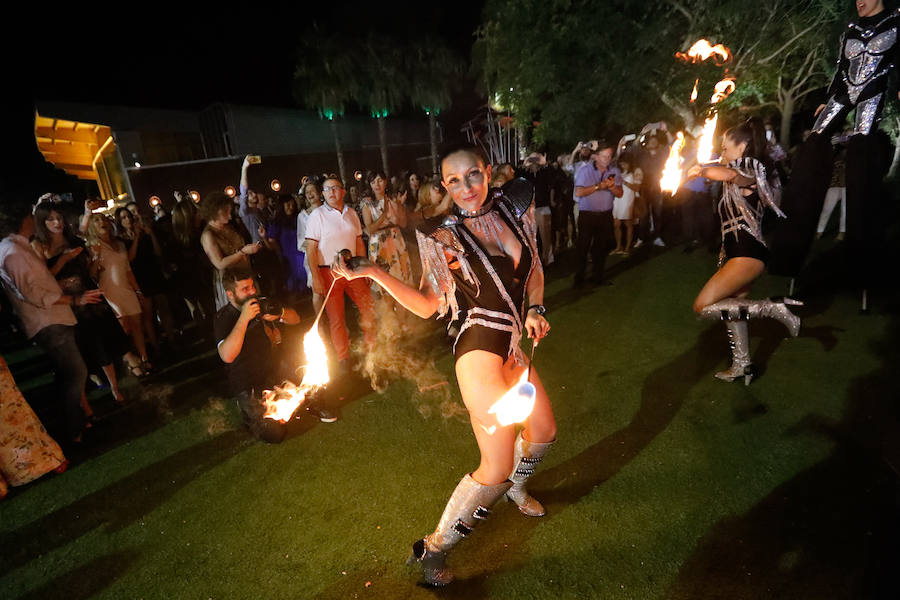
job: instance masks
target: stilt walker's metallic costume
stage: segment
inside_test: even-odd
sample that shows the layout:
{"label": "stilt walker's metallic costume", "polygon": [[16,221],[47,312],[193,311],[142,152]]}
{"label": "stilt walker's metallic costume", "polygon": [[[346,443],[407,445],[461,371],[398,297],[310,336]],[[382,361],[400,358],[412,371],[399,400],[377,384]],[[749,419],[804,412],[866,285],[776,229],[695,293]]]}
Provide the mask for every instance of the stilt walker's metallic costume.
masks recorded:
{"label": "stilt walker's metallic costume", "polygon": [[[898,33],[900,29],[900,8],[852,21],[842,35],[836,73],[828,91],[829,98],[795,159],[792,180],[786,191],[783,206],[791,217],[790,223],[776,230],[772,241],[777,250],[770,270],[777,274],[796,276],[802,267],[815,233],[816,218],[820,213],[830,178],[833,160],[832,142],[847,142],[846,176],[847,200],[847,243],[864,288],[869,277],[867,272],[878,237],[877,203],[882,195],[881,183],[890,162],[876,135],[876,127],[885,103],[896,97],[896,82],[900,60]],[[855,109],[855,117],[849,135],[841,136],[847,115]]]}
{"label": "stilt walker's metallic costume", "polygon": [[[767,206],[780,217],[786,217],[777,204],[778,178],[770,180],[762,163],[753,158],[745,157],[731,162],[727,166],[746,178],[755,180],[754,184],[743,188],[733,182],[725,182],[718,208],[722,231],[722,247],[719,264],[736,257],[751,257],[766,263],[769,255],[762,233],[762,216]],[[737,298],[726,298],[704,308],[700,316],[704,319],[725,321],[732,351],[732,364],[730,368],[716,374],[717,378],[730,382],[743,377],[745,384],[749,384],[755,373],[750,359],[748,321],[755,318],[775,318],[787,327],[793,337],[799,333],[800,321],[785,305],[797,302],[789,299],[775,299],[753,300]],[[747,196],[743,194],[743,189],[752,189],[753,193]]]}
{"label": "stilt walker's metallic costume", "polygon": [[[523,364],[525,359],[519,346],[526,314],[527,287],[532,271],[540,267],[535,224],[530,208],[533,200],[533,186],[523,179],[515,179],[493,192],[481,209],[470,213],[454,207],[454,214],[440,221],[427,222],[417,234],[426,280],[440,301],[439,318],[449,313],[459,332],[454,342],[454,353],[457,358],[474,349],[484,350],[497,354],[505,360],[511,356]],[[438,586],[449,584],[454,577],[446,564],[447,551],[471,532],[478,523],[487,518],[494,503],[505,495],[527,516],[542,516],[545,509],[526,492],[525,484],[551,444],[527,442],[520,433],[515,444],[513,470],[508,481],[493,485],[483,485],[467,474],[460,482],[452,494],[435,531],[414,544],[412,559],[421,563],[426,583]],[[519,264],[516,268],[509,256],[492,256],[472,232],[477,232],[503,250],[500,234],[503,224],[510,228],[522,246]]]}

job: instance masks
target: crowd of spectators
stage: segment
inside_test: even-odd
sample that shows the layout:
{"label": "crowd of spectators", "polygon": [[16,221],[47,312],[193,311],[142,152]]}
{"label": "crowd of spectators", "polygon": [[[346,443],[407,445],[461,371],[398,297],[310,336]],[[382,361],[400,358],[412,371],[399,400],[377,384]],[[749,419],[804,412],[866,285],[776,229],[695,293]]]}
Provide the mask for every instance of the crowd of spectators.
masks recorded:
{"label": "crowd of spectators", "polygon": [[[255,157],[249,155],[241,166],[240,188],[234,198],[217,191],[198,198],[175,190],[170,211],[160,202],[143,207],[132,202],[111,210],[96,198],[87,199],[81,212],[57,196],[41,197],[16,233],[5,238],[0,249],[0,268],[6,293],[27,338],[43,348],[53,362],[69,442],[78,442],[94,415],[85,393],[88,374],[108,388],[115,404],[128,402],[119,385],[120,375],[143,378],[192,351],[183,341],[189,330],[219,351],[246,423],[260,438],[278,442],[284,432],[259,419],[260,386],[275,384],[257,377],[272,370],[255,368],[279,353],[280,327],[297,324],[300,314],[325,312],[337,376],[351,372],[350,337],[345,314],[345,295],[357,306],[365,349],[374,344],[377,303],[392,303],[362,280],[335,280],[329,267],[340,250],[374,261],[402,281],[415,284],[422,274],[414,231],[423,221],[448,215],[452,204],[437,174],[426,177],[410,170],[392,178],[382,171],[357,172],[348,183],[331,174],[305,176],[296,193],[273,193],[251,186]],[[686,241],[686,251],[715,238],[710,182],[697,180],[686,183],[674,196],[660,193],[659,182],[670,139],[664,123],[655,123],[619,146],[596,141],[579,143],[571,154],[550,159],[533,152],[517,168],[507,162],[492,166],[492,185],[500,186],[518,176],[533,183],[541,259],[548,268],[574,247],[575,286],[583,286],[588,264],[592,263],[592,283],[606,283],[604,265],[608,254],[628,255],[645,242],[659,246]],[[324,421],[335,420],[332,412],[311,402],[309,408]]]}

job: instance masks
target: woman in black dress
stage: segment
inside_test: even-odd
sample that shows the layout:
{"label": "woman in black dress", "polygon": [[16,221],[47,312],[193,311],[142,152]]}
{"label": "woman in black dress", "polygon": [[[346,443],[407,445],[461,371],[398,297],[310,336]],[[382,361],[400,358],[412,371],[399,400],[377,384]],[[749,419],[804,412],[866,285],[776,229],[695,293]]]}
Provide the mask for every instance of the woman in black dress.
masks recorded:
{"label": "woman in black dress", "polygon": [[769,252],[762,235],[762,216],[767,207],[784,219],[784,214],[779,208],[777,202],[780,185],[774,170],[769,168],[764,127],[760,119],[752,118],[741,125],[729,129],[723,136],[721,163],[726,166],[694,166],[688,171],[687,178],[702,177],[724,182],[721,198],[718,205],[722,234],[722,249],[720,253],[720,267],[704,286],[694,301],[693,309],[701,318],[726,321],[732,352],[732,364],[729,369],[716,373],[717,378],[728,381],[742,378],[748,385],[756,373],[750,359],[748,325],[748,319],[769,317],[780,321],[795,338],[799,333],[800,319],[788,309],[787,304],[797,305],[801,303],[787,298],[754,300],[747,299],[751,285],[765,270]]}
{"label": "woman in black dress", "polygon": [[481,454],[480,466],[461,480],[449,500],[435,531],[413,545],[413,557],[422,567],[427,584],[444,586],[454,578],[445,563],[447,552],[489,514],[492,504],[506,494],[526,516],[543,516],[544,508],[525,490],[525,484],[557,435],[551,404],[534,368],[529,377],[536,390],[536,406],[517,436],[515,425],[502,425],[488,409],[518,381],[528,364],[519,346],[523,332],[537,342],[551,329],[543,314],[544,277],[537,251],[532,201],[534,193],[529,183],[517,179],[502,190],[490,190],[491,168],[478,148],[464,147],[448,152],[441,162],[443,183],[454,201],[453,214],[445,219],[428,222],[417,232],[424,274],[418,291],[375,265],[366,265],[351,271],[346,264],[335,264],[337,274],[350,278],[371,277],[407,309],[423,318],[449,314],[459,331],[454,344],[457,378]]}

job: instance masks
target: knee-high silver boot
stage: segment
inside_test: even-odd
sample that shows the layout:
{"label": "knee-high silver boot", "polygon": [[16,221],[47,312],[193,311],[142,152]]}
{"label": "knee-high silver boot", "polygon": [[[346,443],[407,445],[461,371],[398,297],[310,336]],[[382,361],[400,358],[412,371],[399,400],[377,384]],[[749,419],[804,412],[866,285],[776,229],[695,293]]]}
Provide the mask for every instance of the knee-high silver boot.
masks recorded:
{"label": "knee-high silver boot", "polygon": [[734,321],[761,318],[772,318],[782,323],[793,338],[798,335],[801,323],[800,319],[789,310],[788,306],[802,306],[802,302],[789,298],[780,298],[752,300],[739,298],[726,298],[704,308],[701,312],[701,317],[705,319]]}
{"label": "knee-high silver boot", "polygon": [[755,374],[754,368],[750,360],[748,324],[745,320],[732,321],[728,319],[726,326],[728,331],[729,341],[732,351],[732,363],[729,369],[716,373],[714,377],[727,381],[733,381],[743,376],[745,385],[749,384]]}
{"label": "knee-high silver boot", "polygon": [[490,486],[479,483],[468,473],[460,482],[449,499],[436,530],[431,534],[413,544],[413,554],[409,562],[416,561],[421,564],[425,581],[428,585],[441,586],[449,584],[453,579],[453,575],[446,563],[446,557],[449,550],[472,531],[479,521],[484,520],[490,515],[490,508],[505,494],[512,484],[508,481]]}
{"label": "knee-high silver boot", "polygon": [[506,492],[506,497],[515,503],[523,514],[534,517],[539,517],[546,514],[543,506],[538,501],[528,494],[525,485],[527,481],[534,473],[536,467],[541,461],[549,448],[554,442],[539,443],[531,442],[525,439],[520,431],[516,439],[513,470],[510,479],[513,483],[512,487]]}

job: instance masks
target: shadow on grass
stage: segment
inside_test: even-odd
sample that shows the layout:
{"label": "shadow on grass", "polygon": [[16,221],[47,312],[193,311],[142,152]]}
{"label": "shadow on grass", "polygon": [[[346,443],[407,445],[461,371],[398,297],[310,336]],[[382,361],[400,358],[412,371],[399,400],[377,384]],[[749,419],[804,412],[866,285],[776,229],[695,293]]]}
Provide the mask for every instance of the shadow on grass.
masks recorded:
{"label": "shadow on grass", "polygon": [[229,431],[216,437],[178,452],[127,477],[19,528],[0,535],[0,547],[3,551],[0,561],[0,571],[7,571],[26,564],[37,557],[72,542],[98,527],[105,527],[114,532],[125,528],[153,510],[182,488],[210,469],[234,456],[249,439],[245,432]]}
{"label": "shadow on grass", "polygon": [[900,357],[896,344],[900,336],[900,322],[896,315],[898,298],[895,291],[888,304],[893,315],[882,339],[873,344],[872,352],[884,360],[880,369],[856,379],[848,386],[846,415],[839,423],[811,415],[792,430],[788,435],[822,435],[834,441],[835,448],[831,456],[776,489],[745,515],[720,521],[701,541],[665,597],[674,599],[841,598],[900,598],[900,581],[895,572],[900,560],[900,431],[896,399],[900,396],[896,370]]}
{"label": "shadow on grass", "polygon": [[93,597],[108,587],[128,571],[131,566],[137,561],[139,554],[131,551],[126,551],[99,557],[64,574],[56,577],[26,595],[20,596],[18,600],[83,600]]}
{"label": "shadow on grass", "polygon": [[[647,447],[671,422],[680,409],[691,388],[701,379],[708,377],[722,358],[723,346],[727,349],[721,327],[708,327],[701,332],[694,346],[648,375],[642,386],[640,406],[629,424],[568,460],[550,469],[538,472],[529,483],[529,488],[547,509],[549,516],[542,519],[525,518],[511,505],[497,504],[491,519],[453,552],[450,561],[455,569],[457,580],[449,587],[432,591],[435,596],[460,599],[485,598],[489,595],[488,578],[500,572],[522,569],[530,560],[525,543],[536,526],[592,492],[595,487],[615,476]],[[351,573],[316,597],[322,599],[354,597],[371,580],[378,589],[391,589],[391,598],[404,598],[422,595],[425,591],[413,584],[422,574],[411,572],[409,578],[401,580],[381,571]]]}

